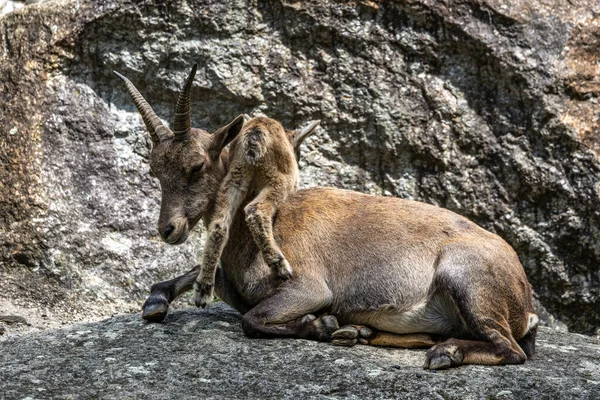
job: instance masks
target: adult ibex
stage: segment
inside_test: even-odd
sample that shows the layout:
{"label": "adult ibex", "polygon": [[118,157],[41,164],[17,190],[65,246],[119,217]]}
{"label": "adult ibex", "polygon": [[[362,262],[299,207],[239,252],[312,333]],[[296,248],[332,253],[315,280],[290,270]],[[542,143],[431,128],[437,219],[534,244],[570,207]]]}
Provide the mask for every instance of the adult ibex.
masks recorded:
{"label": "adult ibex", "polygon": [[[438,369],[463,364],[520,364],[533,355],[538,321],[532,302],[532,290],[516,254],[505,241],[455,213],[427,204],[395,198],[374,196],[332,188],[313,188],[294,192],[279,207],[273,223],[274,237],[295,270],[292,278],[284,281],[270,279],[270,271],[249,232],[243,211],[235,214],[216,278],[216,293],[221,299],[241,312],[243,332],[250,337],[287,337],[329,341],[342,345],[365,344],[411,348],[432,347],[426,354],[425,368]],[[182,136],[180,126],[189,127],[189,108],[177,112],[173,132],[164,126],[148,104],[130,82],[126,82],[153,140],[150,164],[162,187],[162,200],[158,231],[168,243],[181,243],[201,218],[207,227],[211,223],[218,189],[228,170],[228,156],[225,145],[239,134],[242,126],[238,118],[213,134],[192,127]],[[170,301],[191,289],[199,270],[199,266],[180,277],[153,285],[150,296],[143,305],[143,318],[159,322],[165,317]],[[174,226],[177,232],[174,237],[168,226]]]}

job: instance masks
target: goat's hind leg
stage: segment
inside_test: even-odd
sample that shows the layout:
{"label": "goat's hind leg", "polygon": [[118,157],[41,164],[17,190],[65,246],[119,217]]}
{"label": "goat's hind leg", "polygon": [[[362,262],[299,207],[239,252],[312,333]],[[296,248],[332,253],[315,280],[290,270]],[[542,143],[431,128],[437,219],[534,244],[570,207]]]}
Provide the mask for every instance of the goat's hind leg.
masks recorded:
{"label": "goat's hind leg", "polygon": [[154,284],[151,288],[151,293],[142,306],[142,318],[151,322],[162,322],[166,316],[170,303],[182,294],[192,289],[201,267],[200,265],[196,265],[193,269],[186,273],[173,279]]}
{"label": "goat's hind leg", "polygon": [[[431,369],[441,369],[464,364],[499,365],[524,363],[529,357],[516,341],[534,334],[537,321],[531,304],[530,293],[526,289],[526,280],[510,270],[499,260],[495,267],[467,247],[466,251],[460,248],[452,250],[453,255],[441,260],[434,281],[438,291],[445,292],[452,298],[469,333],[470,338],[450,338],[427,351],[424,367]],[[492,269],[496,273],[488,273]],[[505,273],[501,268],[507,268]]]}
{"label": "goat's hind leg", "polygon": [[273,277],[286,280],[292,277],[292,268],[274,239],[272,225],[274,215],[280,202],[283,201],[287,193],[284,188],[285,184],[276,184],[262,190],[257,197],[244,208],[247,224],[255,242],[259,248],[264,259],[270,268]]}
{"label": "goat's hind leg", "polygon": [[474,339],[470,340],[451,338],[431,348],[426,354],[424,368],[433,369],[443,369],[465,364],[495,365],[514,364],[523,364],[528,357],[513,337],[507,322],[499,313],[492,318],[488,317],[476,310],[467,309],[459,304],[461,313],[473,335]]}

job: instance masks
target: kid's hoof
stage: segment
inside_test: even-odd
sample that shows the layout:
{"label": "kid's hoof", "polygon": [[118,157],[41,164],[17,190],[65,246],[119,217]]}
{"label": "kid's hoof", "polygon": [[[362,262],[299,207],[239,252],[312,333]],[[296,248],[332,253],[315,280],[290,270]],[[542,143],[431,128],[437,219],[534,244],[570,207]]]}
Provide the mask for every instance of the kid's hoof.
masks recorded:
{"label": "kid's hoof", "polygon": [[206,308],[212,301],[214,296],[214,285],[195,282],[194,285],[194,291],[193,300],[196,307]]}
{"label": "kid's hoof", "polygon": [[373,334],[373,330],[365,326],[357,325],[346,325],[333,333],[333,344],[336,345],[348,346],[352,346],[356,344],[369,344],[368,340]]}
{"label": "kid's hoof", "polygon": [[195,291],[193,298],[194,303],[197,307],[205,309],[212,301],[212,296],[207,295],[196,292]]}
{"label": "kid's hoof", "polygon": [[446,369],[455,366],[461,365],[463,361],[463,353],[457,346],[441,343],[428,350],[426,354],[426,359],[424,365],[424,369],[433,369],[431,370]]}
{"label": "kid's hoof", "polygon": [[275,278],[282,280],[289,280],[292,276],[292,269],[290,265],[287,260],[284,258],[276,262],[271,265],[271,271]]}
{"label": "kid's hoof", "polygon": [[165,297],[159,296],[151,296],[144,302],[142,309],[142,318],[150,322],[162,322],[165,318],[167,314],[169,306],[168,302]]}

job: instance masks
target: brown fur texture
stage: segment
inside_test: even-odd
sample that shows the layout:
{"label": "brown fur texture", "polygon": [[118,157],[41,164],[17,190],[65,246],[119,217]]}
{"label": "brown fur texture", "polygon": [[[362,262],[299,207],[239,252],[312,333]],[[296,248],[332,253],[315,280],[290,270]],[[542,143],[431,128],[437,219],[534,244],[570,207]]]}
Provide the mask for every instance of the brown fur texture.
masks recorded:
{"label": "brown fur texture", "polygon": [[[373,344],[396,346],[436,344],[427,352],[425,368],[440,369],[468,363],[491,364],[521,363],[533,355],[537,320],[532,302],[532,291],[516,253],[505,241],[453,212],[427,204],[395,198],[373,196],[332,188],[314,188],[292,192],[279,206],[273,221],[273,237],[294,268],[293,276],[286,280],[273,280],[270,269],[252,237],[246,215],[241,210],[249,204],[251,197],[244,200],[232,218],[215,278],[215,289],[220,298],[244,314],[242,324],[245,333],[252,337],[291,337],[330,341],[344,339],[349,329],[338,325],[366,326],[374,333]],[[150,125],[156,138],[150,157],[151,168],[160,181],[163,195],[159,225],[162,237],[169,243],[181,243],[200,219],[207,227],[213,223],[219,190],[231,167],[225,147],[242,129],[243,119],[238,118],[212,135],[196,128],[175,136],[156,135],[156,125]],[[190,289],[199,271],[197,267],[186,274],[154,286],[144,306],[143,318],[158,321],[165,317],[170,301]],[[369,343],[369,337],[357,337],[356,343]],[[145,120],[154,121],[147,113]]]}
{"label": "brown fur texture", "polygon": [[292,269],[273,237],[272,228],[272,220],[278,206],[291,193],[298,189],[299,175],[293,147],[294,134],[286,131],[278,121],[264,117],[257,117],[246,122],[238,135],[231,143],[229,153],[229,169],[219,189],[211,223],[209,227],[202,262],[202,268],[194,287],[194,301],[197,306],[205,307],[212,301],[215,276],[217,268],[224,246],[228,239],[229,231],[234,215],[243,203],[246,222],[252,235],[275,279],[289,279],[292,275]]}

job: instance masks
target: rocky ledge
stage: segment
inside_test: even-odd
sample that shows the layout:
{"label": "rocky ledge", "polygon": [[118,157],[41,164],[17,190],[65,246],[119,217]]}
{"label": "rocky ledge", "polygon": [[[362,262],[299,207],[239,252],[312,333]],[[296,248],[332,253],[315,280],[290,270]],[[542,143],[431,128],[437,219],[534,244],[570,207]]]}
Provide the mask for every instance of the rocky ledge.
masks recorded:
{"label": "rocky ledge", "polygon": [[0,344],[0,377],[3,399],[158,398],[326,398],[484,399],[596,399],[600,390],[600,341],[578,334],[557,332],[543,327],[538,337],[536,357],[523,365],[498,367],[468,366],[436,372],[422,370],[425,350],[409,350],[356,346],[352,348],[337,347],[330,344],[295,339],[267,340],[249,339],[241,332],[240,315],[222,303],[215,303],[209,311],[190,309],[172,312],[163,324],[146,323],[136,314],[117,316],[101,322],[75,325],[62,329],[12,338]]}

